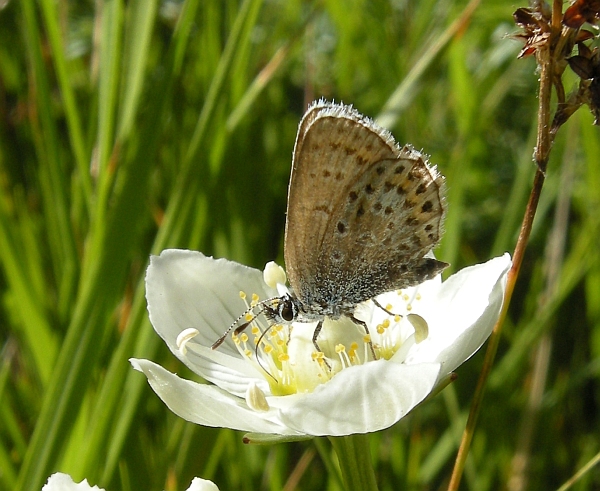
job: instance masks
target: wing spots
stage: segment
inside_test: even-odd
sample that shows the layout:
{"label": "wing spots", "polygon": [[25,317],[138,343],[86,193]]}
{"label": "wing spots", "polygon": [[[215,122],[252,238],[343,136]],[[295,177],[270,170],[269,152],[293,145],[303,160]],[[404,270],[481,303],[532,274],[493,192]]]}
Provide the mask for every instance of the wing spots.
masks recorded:
{"label": "wing spots", "polygon": [[405,222],[407,226],[412,227],[419,225],[419,220],[414,217],[409,217]]}
{"label": "wing spots", "polygon": [[371,232],[365,232],[359,235],[357,242],[364,245],[368,245],[369,243],[373,242],[373,238]]}
{"label": "wing spots", "polygon": [[422,205],[421,210],[424,213],[430,213],[433,209],[433,203],[429,200]]}
{"label": "wing spots", "polygon": [[374,193],[375,190],[371,183],[370,183],[365,186],[365,192],[370,195]]}
{"label": "wing spots", "polygon": [[376,169],[376,171],[377,175],[381,176],[384,172],[385,171],[385,167],[383,165],[379,165]]}
{"label": "wing spots", "polygon": [[413,201],[409,199],[406,199],[403,204],[403,207],[406,209],[412,209],[415,207],[416,203]]}
{"label": "wing spots", "polygon": [[383,245],[387,247],[389,247],[391,244],[391,237],[386,237],[382,242]]}
{"label": "wing spots", "polygon": [[378,202],[373,205],[373,209],[378,212],[382,210],[383,206],[380,202]]}
{"label": "wing spots", "polygon": [[343,180],[344,176],[342,173],[343,172],[337,172],[334,178],[336,181],[340,181]]}
{"label": "wing spots", "polygon": [[395,226],[394,222],[391,221],[387,224],[386,228],[390,230],[393,230]]}
{"label": "wing spots", "polygon": [[317,211],[323,212],[327,214],[329,214],[331,213],[329,209],[328,205],[324,204],[322,205],[318,205],[314,207],[314,210]]}
{"label": "wing spots", "polygon": [[359,218],[363,216],[365,212],[364,207],[363,209],[362,203],[357,210],[356,214],[356,218]]}
{"label": "wing spots", "polygon": [[421,183],[417,188],[416,190],[416,194],[418,195],[422,194],[427,191],[427,186],[425,183]]}
{"label": "wing spots", "polygon": [[429,232],[433,230],[433,228],[434,228],[432,224],[429,224],[425,226],[425,231]]}
{"label": "wing spots", "polygon": [[357,192],[353,191],[351,191],[348,195],[348,201],[351,203],[355,202],[358,198],[358,196]]}
{"label": "wing spots", "polygon": [[383,190],[386,194],[387,193],[391,191],[395,187],[394,184],[388,181],[387,181],[384,183]]}
{"label": "wing spots", "polygon": [[[348,146],[347,146],[345,147],[344,148],[344,152],[345,152],[347,156],[351,156],[355,154],[358,151],[354,148],[352,148]],[[357,157],[357,159],[360,159],[360,157]]]}
{"label": "wing spots", "polygon": [[402,185],[398,185],[396,189],[398,195],[403,195],[407,194],[406,191]]}
{"label": "wing spots", "polygon": [[399,165],[394,169],[394,173],[397,174],[402,174],[405,170],[405,169],[404,165]]}
{"label": "wing spots", "polygon": [[323,172],[323,177],[326,178],[330,177],[331,175],[330,171],[326,169]]}
{"label": "wing spots", "polygon": [[344,222],[340,221],[337,224],[337,230],[339,234],[345,234],[347,230],[347,226]]}
{"label": "wing spots", "polygon": [[393,213],[393,208],[389,206],[387,206],[384,211],[385,216],[386,215],[389,215]]}

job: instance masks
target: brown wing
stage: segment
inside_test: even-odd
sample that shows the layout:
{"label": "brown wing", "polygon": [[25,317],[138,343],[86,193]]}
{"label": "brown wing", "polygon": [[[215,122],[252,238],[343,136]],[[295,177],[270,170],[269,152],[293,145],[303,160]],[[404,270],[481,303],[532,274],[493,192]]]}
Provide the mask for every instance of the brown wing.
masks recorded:
{"label": "brown wing", "polygon": [[416,284],[436,274],[446,265],[423,256],[439,242],[444,211],[443,192],[443,178],[427,165],[422,155],[410,148],[398,149],[391,134],[349,107],[320,102],[308,110],[300,125],[294,152],[293,166],[288,195],[288,210],[285,241],[285,259],[289,280],[300,300],[307,304],[352,305],[387,291]]}

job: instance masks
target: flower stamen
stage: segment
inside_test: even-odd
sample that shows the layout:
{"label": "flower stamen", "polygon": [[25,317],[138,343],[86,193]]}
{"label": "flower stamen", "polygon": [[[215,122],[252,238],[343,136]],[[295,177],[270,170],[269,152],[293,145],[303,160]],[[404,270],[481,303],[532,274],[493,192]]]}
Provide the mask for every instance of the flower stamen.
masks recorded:
{"label": "flower stamen", "polygon": [[177,347],[182,356],[186,356],[187,352],[187,346],[186,346],[188,342],[199,334],[198,330],[194,328],[188,328],[179,333],[177,337],[176,342]]}
{"label": "flower stamen", "polygon": [[264,392],[252,381],[248,386],[245,397],[246,402],[248,406],[255,411],[260,412],[267,412],[270,408]]}

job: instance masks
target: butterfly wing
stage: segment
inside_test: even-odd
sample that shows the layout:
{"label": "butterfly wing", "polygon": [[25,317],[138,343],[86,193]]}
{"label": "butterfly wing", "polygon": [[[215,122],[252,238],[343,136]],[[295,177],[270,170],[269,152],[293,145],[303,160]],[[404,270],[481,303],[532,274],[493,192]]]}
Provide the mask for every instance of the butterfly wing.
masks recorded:
{"label": "butterfly wing", "polygon": [[425,256],[439,241],[445,208],[443,177],[430,167],[422,155],[409,147],[399,148],[390,133],[349,107],[321,101],[310,107],[300,124],[294,152],[292,174],[290,179],[284,253],[289,282],[302,302],[327,314],[335,315],[383,292],[414,285],[432,277],[447,265]]}

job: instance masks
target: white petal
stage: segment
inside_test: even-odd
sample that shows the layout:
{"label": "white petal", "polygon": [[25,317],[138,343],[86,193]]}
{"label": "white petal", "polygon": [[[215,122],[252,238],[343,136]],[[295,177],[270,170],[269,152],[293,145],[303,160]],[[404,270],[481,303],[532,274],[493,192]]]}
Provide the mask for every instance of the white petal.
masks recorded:
{"label": "white petal", "polygon": [[199,384],[179,377],[169,372],[159,365],[147,360],[131,358],[130,361],[133,367],[146,375],[152,388],[168,407],[173,412],[187,421],[205,426],[229,428],[238,430],[265,433],[288,434],[297,434],[297,432],[282,425],[275,410],[258,413],[248,408],[244,400],[234,396],[219,388],[211,385]]}
{"label": "white petal", "polygon": [[219,491],[219,488],[212,481],[203,479],[196,477],[192,481],[187,491]]}
{"label": "white petal", "polygon": [[49,477],[47,483],[42,487],[42,491],[105,491],[97,486],[90,486],[85,478],[81,483],[75,483],[69,475],[62,473],[55,473]]}
{"label": "white petal", "polygon": [[283,268],[273,261],[269,261],[266,265],[263,272],[263,276],[264,282],[268,285],[273,288],[277,288],[277,284],[285,285],[287,281],[286,273]]}
{"label": "white petal", "polygon": [[[429,307],[429,314],[425,317],[430,328],[430,337],[415,347],[406,360],[407,363],[418,363],[426,361],[436,361],[444,364],[440,376],[444,377],[473,355],[481,346],[489,336],[501,310],[506,283],[506,276],[511,264],[510,256],[506,254],[485,263],[462,269],[443,283],[437,297],[430,300],[435,303],[435,308]],[[423,311],[428,307],[423,303]]]}
{"label": "white petal", "polygon": [[381,360],[363,365],[346,369],[336,375],[332,380],[316,388],[314,392],[298,397],[291,406],[281,410],[282,421],[291,428],[299,432],[317,436],[322,435],[338,436],[378,431],[394,424],[425,398],[435,386],[441,365],[434,363],[415,365],[407,365]]}
{"label": "white petal", "polygon": [[238,293],[243,289],[250,297],[254,292],[263,299],[276,295],[276,291],[268,288],[263,281],[261,272],[224,259],[215,260],[198,252],[176,249],[163,251],[160,256],[152,256],[146,275],[146,294],[150,319],[154,328],[175,355],[192,370],[220,386],[235,382],[238,386],[230,389],[237,393],[244,393],[248,382],[259,375],[249,365],[242,360],[229,338],[213,354],[206,351],[201,356],[188,346],[186,357],[178,350],[177,339],[180,333],[189,328],[196,328],[200,332],[192,341],[210,347],[246,308]]}

